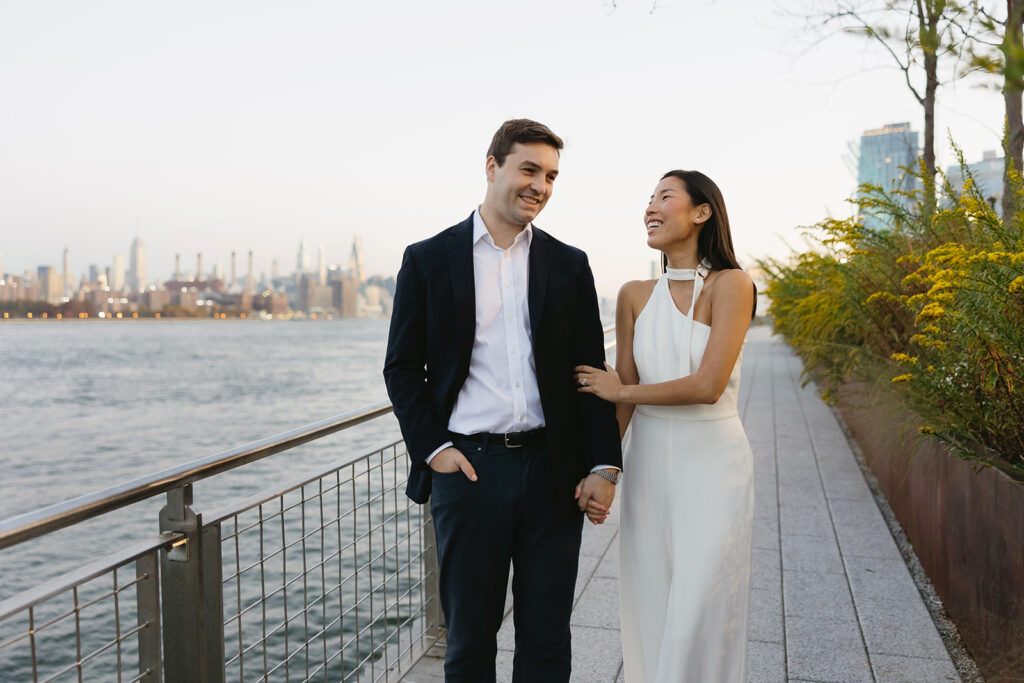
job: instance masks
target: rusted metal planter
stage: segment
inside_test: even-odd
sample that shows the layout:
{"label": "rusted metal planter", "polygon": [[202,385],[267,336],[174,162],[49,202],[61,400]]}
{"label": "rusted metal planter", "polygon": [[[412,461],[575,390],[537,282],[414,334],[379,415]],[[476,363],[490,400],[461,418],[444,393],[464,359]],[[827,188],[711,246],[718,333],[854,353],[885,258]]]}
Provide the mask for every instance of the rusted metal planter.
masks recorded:
{"label": "rusted metal planter", "polygon": [[974,464],[957,458],[937,442],[919,439],[918,424],[910,413],[893,409],[892,400],[867,386],[850,383],[839,389],[837,407],[852,432],[880,486],[950,616],[987,681],[1024,679],[1024,486],[992,467],[975,473]]}

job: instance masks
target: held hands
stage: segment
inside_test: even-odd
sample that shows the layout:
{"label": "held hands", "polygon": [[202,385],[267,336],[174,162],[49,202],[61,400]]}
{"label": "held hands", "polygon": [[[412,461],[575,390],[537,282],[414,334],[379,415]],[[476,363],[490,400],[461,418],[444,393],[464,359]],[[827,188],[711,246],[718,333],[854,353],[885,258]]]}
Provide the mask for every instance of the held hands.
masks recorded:
{"label": "held hands", "polygon": [[610,507],[615,495],[615,485],[596,474],[592,473],[580,481],[576,488],[575,493],[579,509],[585,513],[592,524],[603,524],[606,520],[610,513]]}
{"label": "held hands", "polygon": [[468,479],[472,481],[477,481],[477,476],[474,469],[468,460],[461,451],[453,447],[449,447],[437,453],[431,460],[428,466],[437,473],[453,473],[461,470]]}
{"label": "held hands", "polygon": [[581,365],[574,368],[579,392],[596,394],[600,398],[612,402],[618,402],[623,385],[617,371],[605,361],[605,372],[587,365]]}

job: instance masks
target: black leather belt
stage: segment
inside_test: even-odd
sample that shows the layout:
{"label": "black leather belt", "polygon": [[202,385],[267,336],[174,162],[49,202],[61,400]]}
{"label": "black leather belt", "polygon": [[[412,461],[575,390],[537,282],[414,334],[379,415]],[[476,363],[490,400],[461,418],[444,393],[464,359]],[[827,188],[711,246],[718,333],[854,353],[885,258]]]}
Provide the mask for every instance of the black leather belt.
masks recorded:
{"label": "black leather belt", "polygon": [[518,448],[528,445],[532,446],[546,443],[546,428],[540,428],[535,430],[520,432],[494,433],[479,433],[467,435],[452,433],[453,438],[464,439],[485,446],[489,444],[500,444],[508,448]]}

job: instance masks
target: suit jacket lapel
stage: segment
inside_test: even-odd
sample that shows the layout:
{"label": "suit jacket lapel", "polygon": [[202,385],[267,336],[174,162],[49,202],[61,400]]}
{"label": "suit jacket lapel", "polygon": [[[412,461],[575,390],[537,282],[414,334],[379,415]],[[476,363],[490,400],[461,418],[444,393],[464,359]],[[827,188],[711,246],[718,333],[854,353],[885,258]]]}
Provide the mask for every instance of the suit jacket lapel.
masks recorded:
{"label": "suit jacket lapel", "polygon": [[545,233],[534,226],[529,258],[528,291],[528,305],[531,328],[531,337],[534,348],[536,348],[540,322],[544,304],[549,270],[550,248],[548,237]]}
{"label": "suit jacket lapel", "polygon": [[447,253],[453,293],[456,322],[455,339],[459,349],[459,356],[467,373],[475,332],[475,290],[474,267],[472,250],[473,216],[459,224],[448,234],[447,245]]}

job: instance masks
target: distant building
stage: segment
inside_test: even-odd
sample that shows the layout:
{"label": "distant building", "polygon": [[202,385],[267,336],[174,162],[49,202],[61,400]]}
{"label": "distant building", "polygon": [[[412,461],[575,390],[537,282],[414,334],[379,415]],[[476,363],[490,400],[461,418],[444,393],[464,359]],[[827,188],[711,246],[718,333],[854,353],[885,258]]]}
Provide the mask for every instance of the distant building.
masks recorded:
{"label": "distant building", "polygon": [[64,295],[64,280],[61,274],[53,266],[46,265],[37,267],[37,281],[36,300],[42,300],[51,303],[60,303]]}
{"label": "distant building", "polygon": [[[879,129],[864,131],[860,141],[860,151],[858,165],[858,186],[867,184],[880,187],[887,192],[895,190],[909,191],[920,188],[916,178],[907,172],[907,168],[913,169],[918,162],[918,132],[912,131],[909,122],[889,124]],[[875,229],[891,228],[888,217],[876,215],[869,211],[863,211],[860,216],[866,226]],[[913,203],[908,199],[904,201],[908,206]],[[862,190],[858,190],[858,196],[863,196]]]}
{"label": "distant building", "polygon": [[[1002,217],[1003,176],[1005,165],[1005,158],[997,157],[995,151],[989,150],[984,152],[982,161],[966,165],[967,169],[974,182],[976,188],[996,212]],[[961,169],[959,165],[947,168],[947,177],[952,188],[958,195],[962,193],[965,179]]]}
{"label": "distant building", "polygon": [[364,270],[361,240],[359,236],[354,236],[353,241],[352,250],[350,255],[348,273],[349,277],[354,279],[361,284],[365,281],[365,270]]}
{"label": "distant building", "polygon": [[125,270],[123,262],[123,258],[121,254],[115,254],[108,279],[108,284],[113,291],[121,292],[125,286]]}
{"label": "distant building", "polygon": [[[65,246],[63,253],[63,292],[64,296],[69,296],[73,293],[75,284],[74,279],[70,268],[69,249]],[[2,277],[2,273],[0,273],[0,277]]]}
{"label": "distant building", "polygon": [[297,256],[296,267],[296,274],[300,275],[309,271],[309,257],[306,248],[305,239],[303,238],[300,242]]}
{"label": "distant building", "polygon": [[318,258],[317,263],[318,285],[327,285],[327,273],[328,267],[326,259],[326,248],[324,243],[320,243],[318,246]]}
{"label": "distant building", "polygon": [[330,284],[332,291],[332,304],[334,309],[338,311],[340,316],[344,318],[355,318],[358,314],[359,284],[355,280],[349,279],[338,279],[332,281]]}
{"label": "distant building", "polygon": [[143,301],[144,305],[152,312],[161,312],[164,308],[170,304],[171,300],[170,292],[165,289],[154,289],[148,291],[144,294]]}
{"label": "distant building", "polygon": [[137,291],[146,288],[147,284],[146,261],[146,254],[144,246],[139,237],[137,235],[131,244],[130,255],[130,262],[129,285],[133,290]]}
{"label": "distant building", "polygon": [[313,312],[320,313],[328,311],[333,308],[333,293],[331,287],[319,284],[317,276],[307,274],[302,276],[300,283],[298,309],[308,313]]}

